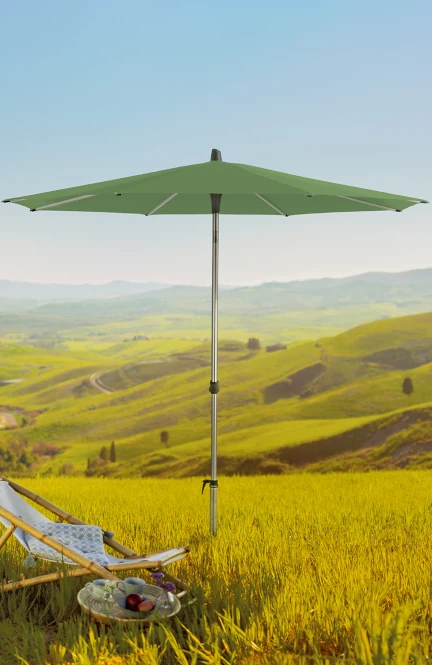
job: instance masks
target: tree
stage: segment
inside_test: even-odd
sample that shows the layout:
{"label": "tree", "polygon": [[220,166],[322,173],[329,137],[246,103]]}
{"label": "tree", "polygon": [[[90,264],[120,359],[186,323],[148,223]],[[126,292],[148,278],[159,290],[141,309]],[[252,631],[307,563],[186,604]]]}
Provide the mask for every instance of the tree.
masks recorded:
{"label": "tree", "polygon": [[88,467],[85,471],[85,476],[90,477],[96,475],[104,476],[106,474],[107,466],[107,462],[103,460],[100,456],[98,456],[92,460],[88,459],[90,463]]}
{"label": "tree", "polygon": [[249,338],[247,345],[247,348],[250,350],[260,350],[260,344],[259,339],[255,338]]}
{"label": "tree", "polygon": [[24,464],[24,466],[29,467],[32,461],[31,457],[27,451],[23,451],[20,456],[18,460],[18,463]]}
{"label": "tree", "polygon": [[59,470],[59,475],[72,475],[74,471],[74,465],[71,463],[66,463],[68,464],[64,464]]}
{"label": "tree", "polygon": [[91,460],[92,459],[88,458],[87,463],[87,470],[90,469],[91,465]]}
{"label": "tree", "polygon": [[116,462],[116,453],[115,442],[113,441],[111,442],[110,453],[110,462]]}
{"label": "tree", "polygon": [[107,462],[108,460],[108,452],[106,447],[104,445],[101,449],[99,457],[104,461]]}
{"label": "tree", "polygon": [[266,352],[272,352],[280,350],[284,350],[286,349],[286,345],[279,343],[278,344],[267,346],[266,347]]}
{"label": "tree", "polygon": [[408,377],[404,379],[402,386],[402,392],[409,397],[410,397],[414,390],[412,379]]}
{"label": "tree", "polygon": [[161,431],[160,436],[160,441],[167,447],[168,447],[169,435],[168,431]]}

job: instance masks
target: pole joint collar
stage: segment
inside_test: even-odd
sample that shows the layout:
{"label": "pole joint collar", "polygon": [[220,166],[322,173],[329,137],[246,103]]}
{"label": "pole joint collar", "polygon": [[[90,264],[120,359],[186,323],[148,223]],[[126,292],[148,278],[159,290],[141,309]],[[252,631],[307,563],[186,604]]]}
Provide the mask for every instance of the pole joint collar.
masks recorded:
{"label": "pole joint collar", "polygon": [[218,394],[220,390],[219,381],[213,382],[214,381],[210,381],[209,392],[212,394]]}

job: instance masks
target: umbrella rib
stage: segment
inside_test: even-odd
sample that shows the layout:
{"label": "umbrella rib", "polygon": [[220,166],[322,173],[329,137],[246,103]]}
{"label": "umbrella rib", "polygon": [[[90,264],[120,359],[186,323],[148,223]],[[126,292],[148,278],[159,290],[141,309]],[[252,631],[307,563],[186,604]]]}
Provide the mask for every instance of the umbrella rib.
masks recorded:
{"label": "umbrella rib", "polygon": [[256,193],[255,195],[269,206],[279,213],[279,214],[283,216],[288,217],[288,214],[287,214],[268,200],[259,194]]}
{"label": "umbrella rib", "polygon": [[385,210],[400,212],[400,210],[398,209],[385,206],[368,202],[360,199],[346,196],[337,196],[336,198],[344,199],[350,201],[363,204],[369,206]]}
{"label": "umbrella rib", "polygon": [[147,213],[146,212],[146,216],[149,216],[153,214],[176,196],[177,196],[177,193],[172,193]]}
{"label": "umbrella rib", "polygon": [[95,194],[90,194],[92,195],[85,195],[78,197],[73,198],[50,204],[33,209],[31,210],[33,211],[37,211],[55,207],[69,203],[89,198],[96,196]]}

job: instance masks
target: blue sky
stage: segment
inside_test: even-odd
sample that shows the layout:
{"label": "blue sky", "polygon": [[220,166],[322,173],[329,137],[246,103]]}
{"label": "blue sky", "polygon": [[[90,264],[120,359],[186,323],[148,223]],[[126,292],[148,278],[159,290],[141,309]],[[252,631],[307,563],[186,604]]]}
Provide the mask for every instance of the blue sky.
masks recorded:
{"label": "blue sky", "polygon": [[[432,199],[432,99],[430,26],[432,15],[431,0],[364,0],[360,2],[305,0],[294,3],[285,0],[200,2],[144,1],[69,3],[47,0],[37,3],[23,0],[2,5],[0,50],[1,106],[0,199],[208,160],[213,146],[221,150],[225,160],[246,163],[317,178]],[[160,217],[152,220],[135,216],[97,215],[46,212],[33,215],[17,206],[0,206],[0,278],[43,282],[100,283],[116,279],[204,284],[210,283],[211,219],[204,217]],[[400,215],[385,212],[295,217],[287,220],[270,217],[222,217],[220,280],[228,285],[354,274],[371,270],[395,271],[432,266],[432,206],[417,206]]]}

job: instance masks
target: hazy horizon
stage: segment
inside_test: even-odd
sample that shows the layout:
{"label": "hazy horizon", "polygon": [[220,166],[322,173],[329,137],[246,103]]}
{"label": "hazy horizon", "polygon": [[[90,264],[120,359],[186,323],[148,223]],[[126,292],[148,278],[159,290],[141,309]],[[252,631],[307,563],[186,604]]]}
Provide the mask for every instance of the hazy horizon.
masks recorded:
{"label": "hazy horizon", "polygon": [[[211,287],[211,282],[199,284],[193,284],[179,281],[175,282],[163,282],[152,279],[145,281],[137,281],[118,278],[102,282],[82,282],[78,281],[62,282],[54,282],[56,281],[47,282],[27,280],[15,280],[0,275],[0,284],[3,280],[7,282],[47,286],[102,286],[118,282],[141,284],[143,285],[150,284],[162,284],[168,287],[173,286],[184,286]],[[240,283],[236,284],[232,283],[228,284],[220,283],[221,288],[258,286],[270,283],[284,283],[310,281],[322,279],[341,279],[355,277],[359,277],[370,274],[399,274],[409,272],[427,270],[432,270],[432,265],[407,270],[387,271],[384,270],[370,271],[359,273],[351,273],[335,277],[332,275],[324,275],[320,277],[307,277],[300,279],[274,280],[268,280],[251,283]]]}

